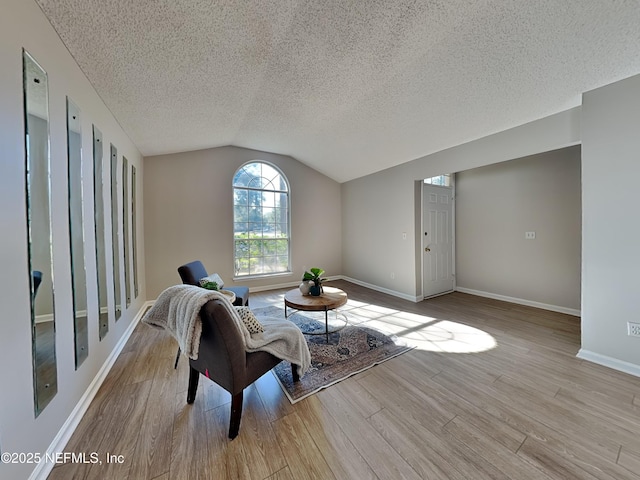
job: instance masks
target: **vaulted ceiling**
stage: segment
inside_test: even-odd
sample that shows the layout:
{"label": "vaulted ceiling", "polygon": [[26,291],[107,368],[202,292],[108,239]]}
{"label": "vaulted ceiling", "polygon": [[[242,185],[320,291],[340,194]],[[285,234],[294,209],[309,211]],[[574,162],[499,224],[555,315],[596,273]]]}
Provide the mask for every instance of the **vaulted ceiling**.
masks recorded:
{"label": "vaulted ceiling", "polygon": [[232,145],[289,155],[340,182],[343,182],[579,105],[582,92],[640,73],[640,3],[636,0],[321,0],[36,0],[102,99],[144,156]]}

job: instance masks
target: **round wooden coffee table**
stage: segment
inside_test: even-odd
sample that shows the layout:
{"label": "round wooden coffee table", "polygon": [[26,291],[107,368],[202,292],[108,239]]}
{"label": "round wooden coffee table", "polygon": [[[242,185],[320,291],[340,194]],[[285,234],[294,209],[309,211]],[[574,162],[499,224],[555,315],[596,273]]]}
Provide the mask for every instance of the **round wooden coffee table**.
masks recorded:
{"label": "round wooden coffee table", "polygon": [[[323,291],[324,293],[319,296],[303,295],[298,288],[287,291],[284,298],[285,308],[285,318],[288,317],[287,307],[300,311],[324,311],[325,315],[325,333],[319,333],[327,336],[340,330],[346,326],[347,322],[346,316],[344,316],[344,324],[339,328],[330,331],[328,321],[328,311],[335,310],[347,303],[347,293],[338,288],[324,286]],[[302,333],[314,335],[318,333],[306,332]]]}

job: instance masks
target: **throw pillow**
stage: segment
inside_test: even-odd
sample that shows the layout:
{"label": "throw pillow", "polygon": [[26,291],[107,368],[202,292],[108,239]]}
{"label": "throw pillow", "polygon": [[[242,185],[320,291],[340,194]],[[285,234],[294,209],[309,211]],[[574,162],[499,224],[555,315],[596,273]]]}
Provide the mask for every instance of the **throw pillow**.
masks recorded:
{"label": "throw pillow", "polygon": [[218,289],[222,289],[224,285],[224,283],[220,276],[216,273],[215,273],[205,277],[201,278],[199,281],[200,286],[203,286],[207,283],[212,282],[216,283],[218,285]]}
{"label": "throw pillow", "polygon": [[250,334],[259,333],[264,332],[264,328],[260,322],[257,319],[253,313],[248,307],[244,306],[235,306],[236,310]]}

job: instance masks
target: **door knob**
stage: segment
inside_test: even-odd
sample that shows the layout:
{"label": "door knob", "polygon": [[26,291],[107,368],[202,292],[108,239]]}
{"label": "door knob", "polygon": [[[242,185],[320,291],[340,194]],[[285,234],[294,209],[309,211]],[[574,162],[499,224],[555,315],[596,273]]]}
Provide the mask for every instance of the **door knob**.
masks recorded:
{"label": "door knob", "polygon": [[425,247],[425,252],[430,252],[430,248],[429,247]]}

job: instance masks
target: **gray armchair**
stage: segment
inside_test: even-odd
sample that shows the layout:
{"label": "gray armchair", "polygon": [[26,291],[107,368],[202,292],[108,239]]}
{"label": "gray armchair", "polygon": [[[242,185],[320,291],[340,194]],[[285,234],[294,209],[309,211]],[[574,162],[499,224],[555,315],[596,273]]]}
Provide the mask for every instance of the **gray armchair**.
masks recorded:
{"label": "gray armchair", "polygon": [[[181,278],[183,284],[186,284],[199,286],[199,280],[209,275],[201,261],[196,260],[181,266],[178,268],[178,272]],[[233,305],[242,306],[249,306],[249,288],[245,286],[225,286],[224,289],[234,292],[236,299]]]}
{"label": "gray armchair", "polygon": [[[283,360],[271,354],[263,351],[247,353],[244,348],[243,336],[238,330],[235,323],[219,300],[211,300],[202,307],[200,314],[202,321],[202,331],[197,360],[189,359],[190,371],[187,395],[187,403],[192,404],[195,400],[200,374],[204,375],[229,392],[232,396],[229,435],[230,439],[236,438],[239,431],[243,402],[243,390]],[[294,382],[299,380],[296,365],[292,365],[292,371]]]}
{"label": "gray armchair", "polygon": [[[201,261],[196,260],[181,266],[178,268],[178,272],[181,278],[183,284],[190,285],[200,286],[199,280],[209,275]],[[236,306],[248,306],[249,302],[249,288],[244,286],[236,286],[232,287],[225,287],[225,290],[232,291],[235,295],[235,301],[232,303]],[[175,361],[174,368],[177,368],[181,352],[179,347],[178,349]]]}

